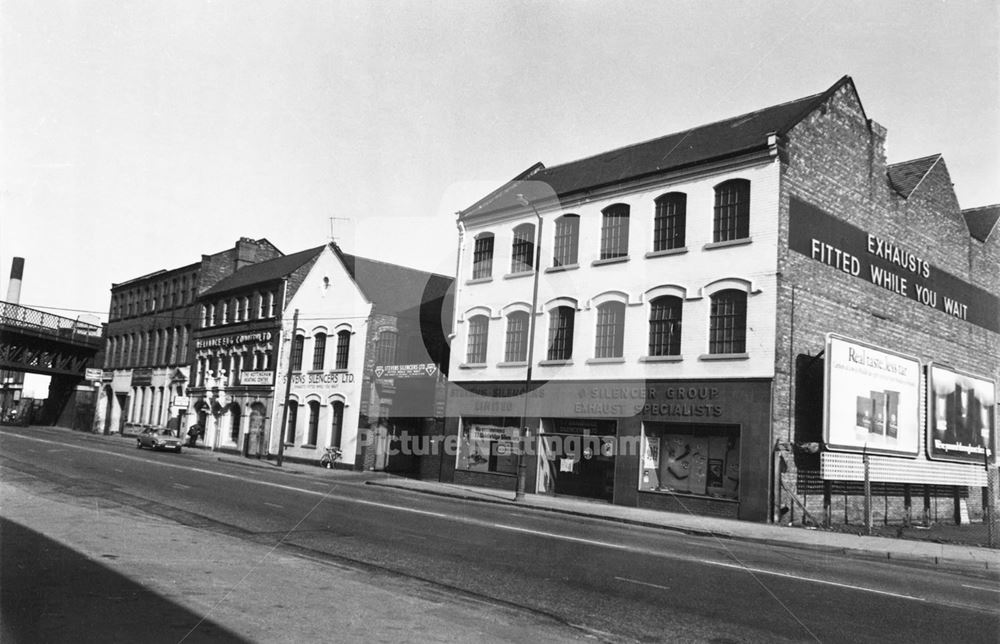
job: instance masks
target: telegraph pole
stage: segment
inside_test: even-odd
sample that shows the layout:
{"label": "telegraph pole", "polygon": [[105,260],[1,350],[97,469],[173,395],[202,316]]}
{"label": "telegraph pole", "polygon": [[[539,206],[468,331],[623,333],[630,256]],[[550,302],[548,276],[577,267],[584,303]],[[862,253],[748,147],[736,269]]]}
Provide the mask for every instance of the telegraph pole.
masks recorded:
{"label": "telegraph pole", "polygon": [[288,354],[289,356],[283,407],[280,426],[278,432],[279,441],[276,465],[280,467],[283,463],[284,441],[290,398],[290,392],[293,368],[292,359],[292,352],[299,314],[299,309],[294,309],[293,324],[291,331],[291,344]]}

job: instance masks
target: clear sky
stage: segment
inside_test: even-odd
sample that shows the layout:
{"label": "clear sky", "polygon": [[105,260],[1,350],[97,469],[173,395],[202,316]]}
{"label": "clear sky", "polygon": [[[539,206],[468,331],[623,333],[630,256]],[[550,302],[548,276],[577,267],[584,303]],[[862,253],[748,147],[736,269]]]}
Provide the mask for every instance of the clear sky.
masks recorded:
{"label": "clear sky", "polygon": [[451,275],[455,273],[455,212],[537,161],[552,165],[820,92],[846,74],[852,75],[868,115],[888,128],[887,154],[891,163],[942,152],[963,209],[1000,202],[1000,6],[995,0],[947,2],[937,0],[782,2],[395,1],[113,0],[98,1],[4,0],[0,5],[0,296],[5,298],[12,256],[26,257],[22,304],[107,314],[110,284],[199,261],[201,255],[231,247],[240,236],[268,239],[287,254],[327,241],[332,217],[336,238],[348,252]]}

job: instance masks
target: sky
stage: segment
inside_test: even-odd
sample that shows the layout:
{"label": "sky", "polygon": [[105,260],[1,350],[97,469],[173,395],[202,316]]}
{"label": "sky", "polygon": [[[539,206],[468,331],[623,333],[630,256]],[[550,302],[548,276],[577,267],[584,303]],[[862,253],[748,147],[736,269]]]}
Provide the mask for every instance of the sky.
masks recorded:
{"label": "sky", "polygon": [[886,126],[889,163],[942,153],[963,209],[1000,203],[1000,7],[995,0],[948,2],[938,0],[781,2],[429,1],[332,2],[241,0],[112,0],[92,1],[4,0],[0,7],[0,297],[5,299],[12,256],[26,258],[20,303],[73,317],[86,313],[106,321],[112,283],[197,262],[202,255],[231,248],[239,237],[266,238],[287,254],[319,245],[334,237],[346,252],[454,276],[457,239],[454,214],[537,161],[553,165],[821,92],[847,74],[853,78],[868,116]]}

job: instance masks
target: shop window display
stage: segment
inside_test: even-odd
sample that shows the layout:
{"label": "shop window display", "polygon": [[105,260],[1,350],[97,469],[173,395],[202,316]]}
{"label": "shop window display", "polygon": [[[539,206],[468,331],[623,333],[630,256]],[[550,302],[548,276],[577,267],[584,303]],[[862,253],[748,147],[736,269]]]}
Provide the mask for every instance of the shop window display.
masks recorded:
{"label": "shop window display", "polygon": [[642,464],[639,485],[639,491],[687,494],[737,500],[739,488],[739,428],[708,426],[659,424],[651,422],[643,429]]}
{"label": "shop window display", "polygon": [[514,448],[518,433],[519,420],[511,418],[475,418],[463,420],[463,423],[456,466],[458,470],[507,474],[514,475],[517,470],[517,454]]}

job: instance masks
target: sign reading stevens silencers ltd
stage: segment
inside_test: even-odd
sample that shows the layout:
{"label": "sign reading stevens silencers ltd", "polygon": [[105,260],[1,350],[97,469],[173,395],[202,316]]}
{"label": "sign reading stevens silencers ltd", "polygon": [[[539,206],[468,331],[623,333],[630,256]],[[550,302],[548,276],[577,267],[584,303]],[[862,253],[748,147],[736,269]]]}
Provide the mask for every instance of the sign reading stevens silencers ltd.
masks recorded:
{"label": "sign reading stevens silencers ltd", "polygon": [[929,404],[928,425],[928,455],[931,459],[956,461],[984,464],[984,456],[993,461],[993,446],[995,442],[995,421],[996,389],[993,381],[963,373],[940,365],[931,364],[928,369],[928,400]]}
{"label": "sign reading stevens silencers ltd", "polygon": [[824,441],[830,450],[874,453],[915,457],[919,451],[920,426],[919,417],[921,364],[918,359],[828,333],[826,344],[826,378],[824,416]]}

